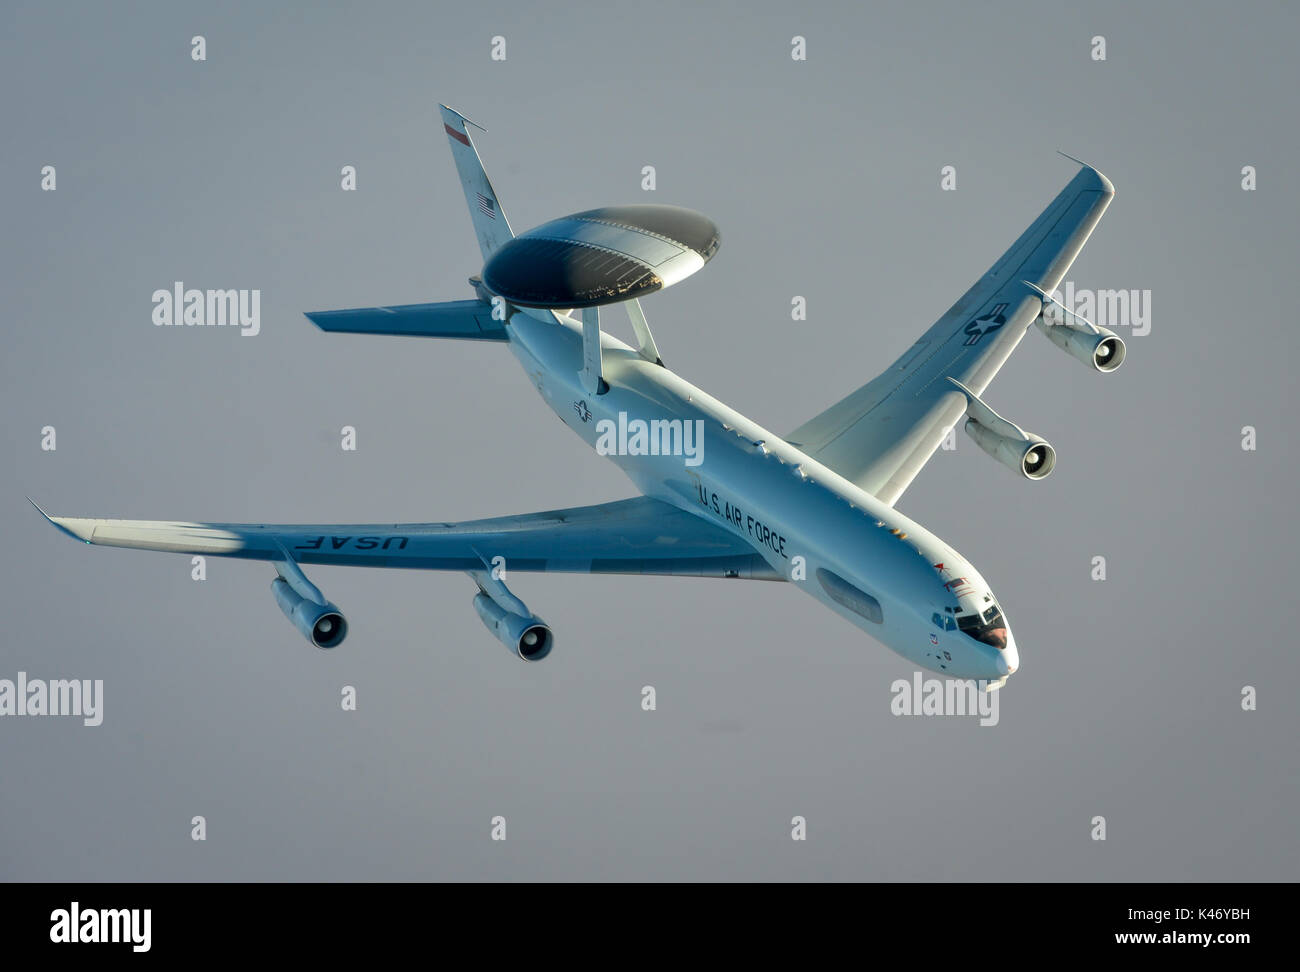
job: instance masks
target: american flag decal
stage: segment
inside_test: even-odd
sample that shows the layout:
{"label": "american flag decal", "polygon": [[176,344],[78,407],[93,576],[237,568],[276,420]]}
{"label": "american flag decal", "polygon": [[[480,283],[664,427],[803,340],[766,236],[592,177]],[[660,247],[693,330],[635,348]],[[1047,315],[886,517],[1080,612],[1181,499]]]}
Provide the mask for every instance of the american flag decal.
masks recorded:
{"label": "american flag decal", "polygon": [[482,193],[476,192],[477,202],[479,211],[489,218],[496,219],[495,201]]}

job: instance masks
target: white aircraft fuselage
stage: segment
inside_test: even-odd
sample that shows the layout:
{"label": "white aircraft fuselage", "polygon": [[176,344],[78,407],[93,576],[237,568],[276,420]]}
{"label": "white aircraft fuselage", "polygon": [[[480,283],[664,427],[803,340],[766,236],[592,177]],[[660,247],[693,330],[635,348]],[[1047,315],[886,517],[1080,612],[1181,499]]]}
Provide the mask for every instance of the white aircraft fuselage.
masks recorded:
{"label": "white aircraft fuselage", "polygon": [[511,349],[551,409],[582,439],[596,449],[601,421],[702,421],[698,465],[688,465],[682,455],[608,455],[642,492],[728,528],[751,544],[778,576],[788,580],[912,663],[954,677],[986,680],[997,688],[1019,665],[1015,641],[990,588],[971,564],[941,539],[785,441],[607,333],[602,332],[603,374],[609,390],[595,395],[585,392],[581,379],[583,344],[581,323],[559,314],[559,327],[519,311],[506,328]]}

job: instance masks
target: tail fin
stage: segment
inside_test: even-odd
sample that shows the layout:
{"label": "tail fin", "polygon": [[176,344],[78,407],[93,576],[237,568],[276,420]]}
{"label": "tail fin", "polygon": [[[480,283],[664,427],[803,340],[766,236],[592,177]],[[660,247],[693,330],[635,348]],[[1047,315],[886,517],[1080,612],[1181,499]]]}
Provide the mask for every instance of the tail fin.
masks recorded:
{"label": "tail fin", "polygon": [[445,105],[440,105],[444,128],[449,138],[452,155],[455,162],[484,260],[488,260],[502,245],[514,238],[512,231],[469,135],[467,125],[479,127],[455,110]]}

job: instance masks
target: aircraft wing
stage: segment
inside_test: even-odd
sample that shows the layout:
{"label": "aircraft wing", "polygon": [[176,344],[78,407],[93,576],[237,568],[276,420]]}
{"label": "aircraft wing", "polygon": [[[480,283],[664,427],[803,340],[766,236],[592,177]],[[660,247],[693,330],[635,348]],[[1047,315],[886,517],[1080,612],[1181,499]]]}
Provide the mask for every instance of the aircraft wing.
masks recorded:
{"label": "aircraft wing", "polygon": [[37,508],[58,529],[88,544],[271,561],[293,560],[298,563],[446,570],[481,570],[502,556],[507,570],[731,577],[783,580],[742,538],[655,498],[641,497],[592,506],[455,523],[332,525],[225,524],[52,516]]}
{"label": "aircraft wing", "polygon": [[1115,188],[1102,173],[1086,165],[1000,259],[885,372],[793,431],[786,440],[888,504],[894,505],[964,412],[967,398],[945,379],[952,376],[980,396],[1040,313],[1042,302],[1024,280],[1050,293],[1057,288],[1111,201]]}

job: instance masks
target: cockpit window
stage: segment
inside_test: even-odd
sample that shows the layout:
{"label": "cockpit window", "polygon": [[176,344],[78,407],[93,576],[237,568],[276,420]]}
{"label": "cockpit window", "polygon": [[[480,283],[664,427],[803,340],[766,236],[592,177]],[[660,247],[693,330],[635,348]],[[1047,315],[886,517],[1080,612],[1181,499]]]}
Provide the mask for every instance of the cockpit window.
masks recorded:
{"label": "cockpit window", "polygon": [[937,612],[932,615],[932,623],[941,630],[956,630],[957,626],[955,619],[947,615],[941,615]]}
{"label": "cockpit window", "polygon": [[975,612],[958,616],[957,623],[960,630],[978,641],[1003,649],[1007,647],[1006,623],[996,604],[984,612],[983,616]]}

